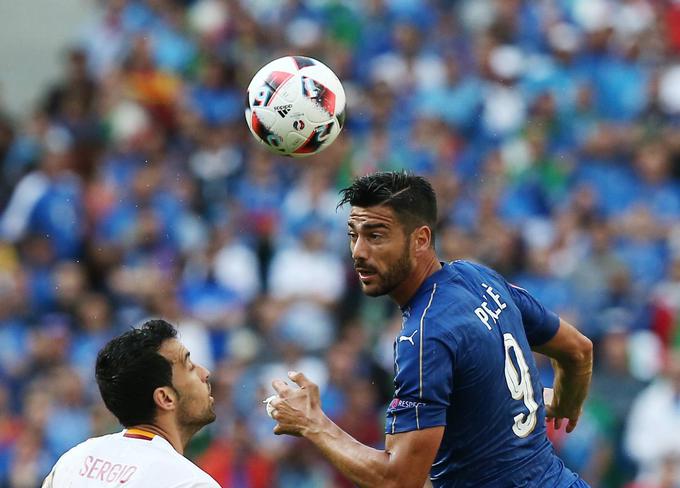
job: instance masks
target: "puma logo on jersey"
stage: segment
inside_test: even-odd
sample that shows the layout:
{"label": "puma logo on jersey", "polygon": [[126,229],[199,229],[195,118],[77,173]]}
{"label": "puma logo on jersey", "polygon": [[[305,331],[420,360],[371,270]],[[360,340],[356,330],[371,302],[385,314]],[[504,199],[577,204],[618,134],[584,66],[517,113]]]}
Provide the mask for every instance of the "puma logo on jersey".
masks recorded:
{"label": "puma logo on jersey", "polygon": [[409,336],[401,335],[398,340],[398,342],[402,342],[407,341],[411,343],[411,345],[415,345],[413,340],[413,336],[419,331],[417,330],[416,330]]}

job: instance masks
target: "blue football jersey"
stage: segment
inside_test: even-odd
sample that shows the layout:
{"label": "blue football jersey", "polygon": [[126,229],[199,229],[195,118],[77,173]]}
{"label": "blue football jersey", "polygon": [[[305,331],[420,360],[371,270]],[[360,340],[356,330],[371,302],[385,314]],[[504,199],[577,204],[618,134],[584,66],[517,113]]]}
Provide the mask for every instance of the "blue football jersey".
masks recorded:
{"label": "blue football jersey", "polygon": [[429,277],[402,309],[403,326],[395,342],[395,395],[387,410],[386,433],[393,434],[445,425],[442,441],[429,475],[435,487],[568,487],[580,480],[556,456],[546,434],[545,411],[539,377],[530,346],[544,344],[555,335],[559,326],[559,318],[540,304],[525,290],[511,285],[491,269],[467,261],[453,261]]}

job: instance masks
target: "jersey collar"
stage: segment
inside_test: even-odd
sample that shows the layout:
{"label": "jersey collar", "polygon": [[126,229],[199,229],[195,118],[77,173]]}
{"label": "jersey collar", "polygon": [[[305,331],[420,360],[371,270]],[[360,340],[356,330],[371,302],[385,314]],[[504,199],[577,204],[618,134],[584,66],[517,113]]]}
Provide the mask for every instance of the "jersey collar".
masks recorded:
{"label": "jersey collar", "polygon": [[132,428],[123,430],[123,437],[143,440],[150,441],[156,436],[156,434],[143,429],[135,428]]}
{"label": "jersey collar", "polygon": [[442,267],[434,273],[427,277],[406,304],[401,307],[402,314],[405,313],[410,313],[411,306],[418,298],[420,296],[429,292],[433,288],[435,283],[439,283],[448,279],[457,273],[456,272],[451,262],[440,262]]}
{"label": "jersey collar", "polygon": [[126,438],[135,439],[145,441],[153,441],[154,446],[160,446],[165,449],[173,452],[177,452],[170,442],[162,436],[148,431],[143,429],[132,428],[130,429],[126,429],[121,432],[122,436]]}

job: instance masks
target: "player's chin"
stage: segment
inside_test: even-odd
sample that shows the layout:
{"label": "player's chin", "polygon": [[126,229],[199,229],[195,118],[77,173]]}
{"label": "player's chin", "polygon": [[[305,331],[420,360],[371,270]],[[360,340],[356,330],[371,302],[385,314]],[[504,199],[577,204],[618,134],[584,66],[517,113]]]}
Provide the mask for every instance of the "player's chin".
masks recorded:
{"label": "player's chin", "polygon": [[207,424],[214,422],[216,419],[215,405],[213,397],[211,396],[208,401],[207,405],[202,416],[204,422]]}
{"label": "player's chin", "polygon": [[205,425],[209,424],[215,421],[216,419],[216,413],[213,406],[211,405],[206,413],[204,417]]}
{"label": "player's chin", "polygon": [[377,297],[386,294],[384,287],[378,282],[372,282],[370,283],[362,282],[361,286],[364,294],[371,297]]}
{"label": "player's chin", "polygon": [[373,297],[377,297],[383,295],[380,290],[374,287],[371,287],[363,286],[363,293],[368,296]]}

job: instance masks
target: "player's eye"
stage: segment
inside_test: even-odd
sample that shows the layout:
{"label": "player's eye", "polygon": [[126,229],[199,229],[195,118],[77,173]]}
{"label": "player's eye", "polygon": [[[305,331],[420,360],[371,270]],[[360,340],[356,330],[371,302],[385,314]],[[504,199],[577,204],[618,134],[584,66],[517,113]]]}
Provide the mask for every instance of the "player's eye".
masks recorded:
{"label": "player's eye", "polygon": [[356,232],[352,231],[348,231],[347,235],[353,240],[356,240],[357,236]]}
{"label": "player's eye", "polygon": [[378,240],[382,238],[383,236],[382,234],[378,233],[371,233],[370,236],[371,240]]}

